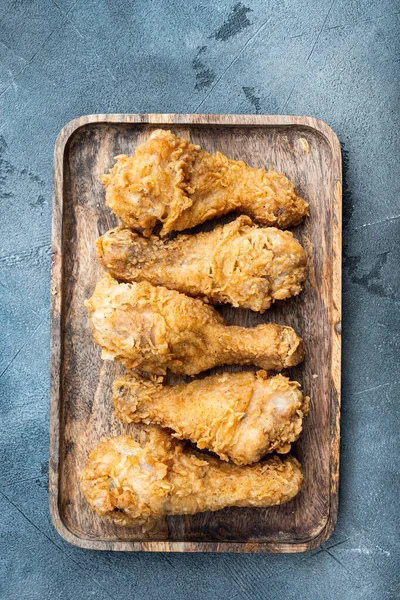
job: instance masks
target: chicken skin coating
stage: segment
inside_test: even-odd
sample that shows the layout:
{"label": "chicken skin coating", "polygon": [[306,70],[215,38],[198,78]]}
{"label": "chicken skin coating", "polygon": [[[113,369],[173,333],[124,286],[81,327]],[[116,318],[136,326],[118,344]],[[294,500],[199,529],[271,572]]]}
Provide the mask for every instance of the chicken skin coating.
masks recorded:
{"label": "chicken skin coating", "polygon": [[274,456],[252,466],[238,466],[189,449],[166,432],[154,429],[147,433],[147,441],[143,443],[136,442],[128,435],[105,439],[90,454],[88,464],[82,471],[80,477],[81,490],[88,503],[99,515],[110,518],[119,525],[132,526],[148,523],[152,519],[166,515],[193,514],[206,511],[214,511],[227,507],[266,507],[280,504],[293,498],[300,490],[303,480],[301,468],[297,460],[289,455],[284,457]]}
{"label": "chicken skin coating", "polygon": [[114,383],[113,398],[116,416],[124,422],[155,424],[172,429],[174,437],[189,440],[197,444],[198,448],[213,451],[223,460],[230,460],[239,465],[257,463],[265,454],[273,452],[286,453],[290,451],[291,443],[297,439],[302,429],[302,419],[308,412],[309,399],[302,394],[299,384],[281,375],[269,378],[265,371],[252,372],[228,373],[212,376],[186,384],[163,387],[160,383],[150,381],[133,373],[117,379]]}
{"label": "chicken skin coating", "polygon": [[251,168],[241,161],[230,160],[220,152],[212,155],[185,140],[179,138],[169,131],[155,130],[146,141],[138,146],[133,156],[120,155],[116,157],[117,161],[108,174],[103,175],[102,180],[106,190],[106,205],[129,227],[142,230],[145,236],[150,235],[156,224],[162,223],[161,236],[193,227],[207,220],[232,211],[238,211],[248,215],[260,224],[285,228],[298,224],[307,213],[308,204],[295,192],[294,186],[284,175],[271,170],[265,171],[260,168]]}
{"label": "chicken skin coating", "polygon": [[95,342],[102,346],[102,358],[120,361],[130,368],[138,368],[151,374],[165,374],[167,367],[174,373],[192,375],[219,365],[228,364],[253,364],[265,370],[278,370],[298,364],[303,358],[303,343],[292,328],[270,323],[251,328],[225,325],[223,319],[216,310],[199,299],[192,298],[161,286],[156,287],[147,282],[131,283],[119,283],[107,274],[97,284],[92,298],[84,303],[88,308]]}
{"label": "chicken skin coating", "polygon": [[148,281],[154,285],[162,285],[192,296],[206,296],[213,303],[229,303],[234,306],[264,312],[276,300],[282,300],[300,293],[306,273],[307,260],[305,251],[292,233],[274,228],[255,227],[247,216],[240,216],[233,222],[209,232],[195,235],[181,235],[173,240],[162,240],[154,236],[148,239],[129,229],[121,227],[109,231],[97,241],[97,251],[100,261],[113,277],[125,281]]}

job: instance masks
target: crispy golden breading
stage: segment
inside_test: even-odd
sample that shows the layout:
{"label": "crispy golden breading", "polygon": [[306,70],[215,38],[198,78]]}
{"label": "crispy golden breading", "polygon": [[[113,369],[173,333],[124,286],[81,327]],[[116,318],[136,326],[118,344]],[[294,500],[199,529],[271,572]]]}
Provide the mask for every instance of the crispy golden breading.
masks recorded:
{"label": "crispy golden breading", "polygon": [[303,358],[303,343],[292,328],[270,323],[251,328],[228,326],[214,308],[199,300],[161,286],[156,287],[147,282],[120,284],[109,275],[105,275],[97,284],[92,298],[84,302],[89,310],[94,339],[102,348],[102,357],[122,362],[128,367],[136,368],[155,374],[164,374],[167,368],[178,374],[193,375],[216,366],[226,364],[253,364],[265,370],[278,370],[298,364]]}
{"label": "crispy golden breading", "polygon": [[247,216],[240,216],[233,222],[223,227],[217,227],[211,232],[194,235],[182,235],[173,240],[162,240],[153,236],[149,239],[121,226],[110,231],[97,240],[97,253],[102,264],[115,278],[125,281],[148,281],[154,285],[162,285],[192,296],[207,296],[212,303],[230,303],[234,306],[264,312],[276,300],[282,300],[300,293],[306,273],[307,260],[305,251],[292,233],[274,228],[255,227]]}
{"label": "crispy golden breading", "polygon": [[116,416],[124,422],[155,424],[172,429],[176,438],[188,439],[197,444],[198,448],[213,451],[223,460],[231,460],[239,465],[250,464],[258,461],[266,454],[275,450],[280,453],[288,453],[292,444],[298,437],[302,429],[302,419],[308,412],[309,398],[302,395],[299,384],[281,375],[269,378],[265,371],[252,372],[228,373],[212,376],[185,384],[165,387],[158,382],[153,382],[132,373],[116,380],[113,387],[113,398]]}
{"label": "crispy golden breading", "polygon": [[244,162],[231,160],[219,152],[212,155],[165,130],[155,130],[148,140],[138,146],[132,156],[121,155],[116,157],[117,161],[113,168],[101,178],[106,190],[106,204],[128,226],[142,230],[145,236],[150,234],[157,223],[162,223],[161,236],[173,231],[181,231],[195,226],[209,219],[220,216],[231,211],[237,211],[247,214],[260,224],[285,228],[299,223],[306,214],[308,205],[295,191],[294,185],[283,175],[271,170],[249,167]]}
{"label": "crispy golden breading", "polygon": [[81,490],[90,506],[100,515],[110,518],[119,525],[134,526],[164,515],[191,514],[206,511],[213,511],[231,506],[247,507],[252,506],[265,507],[280,504],[293,498],[301,488],[303,477],[298,461],[290,456],[281,457],[273,456],[260,463],[249,466],[237,466],[186,448],[182,443],[174,439],[166,432],[154,428],[148,432],[148,441],[142,444],[125,435],[104,440],[90,454],[88,464],[82,471],[80,477]]}

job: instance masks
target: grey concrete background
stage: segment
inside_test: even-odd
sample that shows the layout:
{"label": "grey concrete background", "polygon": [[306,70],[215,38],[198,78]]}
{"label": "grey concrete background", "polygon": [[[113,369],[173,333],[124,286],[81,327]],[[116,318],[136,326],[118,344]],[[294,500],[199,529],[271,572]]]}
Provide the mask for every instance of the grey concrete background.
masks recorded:
{"label": "grey concrete background", "polygon": [[[253,598],[381,600],[399,598],[398,442],[399,348],[399,86],[399,8],[395,0],[368,1],[356,0],[247,0],[203,1],[121,0],[0,0],[0,284],[1,308],[0,379],[1,398],[0,599],[118,599],[218,599]],[[305,555],[281,556],[127,554],[90,552],[71,547],[53,530],[48,513],[49,293],[53,145],[58,132],[68,120],[86,113],[127,112],[195,112],[315,115],[333,127],[343,145],[345,173],[344,215],[343,368],[342,452],[339,522],[334,536],[321,548]]]}

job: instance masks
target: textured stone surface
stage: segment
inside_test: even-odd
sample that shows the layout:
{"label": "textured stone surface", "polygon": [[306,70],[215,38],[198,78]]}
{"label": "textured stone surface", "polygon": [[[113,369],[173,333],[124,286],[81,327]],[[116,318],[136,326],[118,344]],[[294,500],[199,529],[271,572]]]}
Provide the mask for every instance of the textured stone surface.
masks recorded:
{"label": "textured stone surface", "polygon": [[[399,598],[398,467],[398,423],[400,310],[398,290],[400,255],[398,64],[400,51],[398,4],[394,1],[299,0],[289,3],[254,0],[219,2],[92,0],[23,1],[2,0],[0,18],[0,290],[1,332],[0,373],[1,418],[0,429],[1,474],[0,597],[7,599],[100,598],[203,599],[265,598],[377,600]],[[189,555],[146,555],[90,552],[71,547],[56,534],[49,520],[47,485],[48,436],[49,286],[53,146],[58,130],[72,118],[86,113],[133,112],[232,112],[304,114],[320,117],[335,129],[343,146],[345,163],[344,232],[342,463],[339,520],[334,536],[321,548],[302,556]]]}

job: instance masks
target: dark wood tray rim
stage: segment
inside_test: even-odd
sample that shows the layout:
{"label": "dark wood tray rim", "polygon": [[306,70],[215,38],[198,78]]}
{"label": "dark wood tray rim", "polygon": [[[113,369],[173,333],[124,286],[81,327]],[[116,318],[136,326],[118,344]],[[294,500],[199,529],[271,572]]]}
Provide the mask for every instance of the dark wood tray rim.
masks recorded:
{"label": "dark wood tray rim", "polygon": [[[341,263],[342,241],[342,180],[340,143],[335,133],[324,121],[311,117],[268,115],[169,114],[96,114],[83,116],[72,120],[61,129],[55,144],[52,233],[51,321],[50,376],[50,449],[49,472],[49,495],[51,519],[56,530],[66,541],[78,547],[94,550],[161,552],[292,553],[304,552],[318,547],[331,536],[337,522],[338,502],[340,434],[341,332]],[[63,202],[63,168],[66,145],[75,132],[82,127],[92,123],[183,125],[217,125],[231,127],[256,126],[269,127],[301,127],[316,130],[328,143],[336,160],[333,160],[333,183],[332,218],[334,255],[332,265],[332,278],[333,300],[331,375],[334,389],[331,394],[330,484],[329,515],[326,523],[313,538],[296,543],[241,542],[208,542],[122,541],[117,542],[85,539],[74,534],[64,524],[59,511],[59,453],[60,385],[61,348],[62,282],[62,224]]]}

